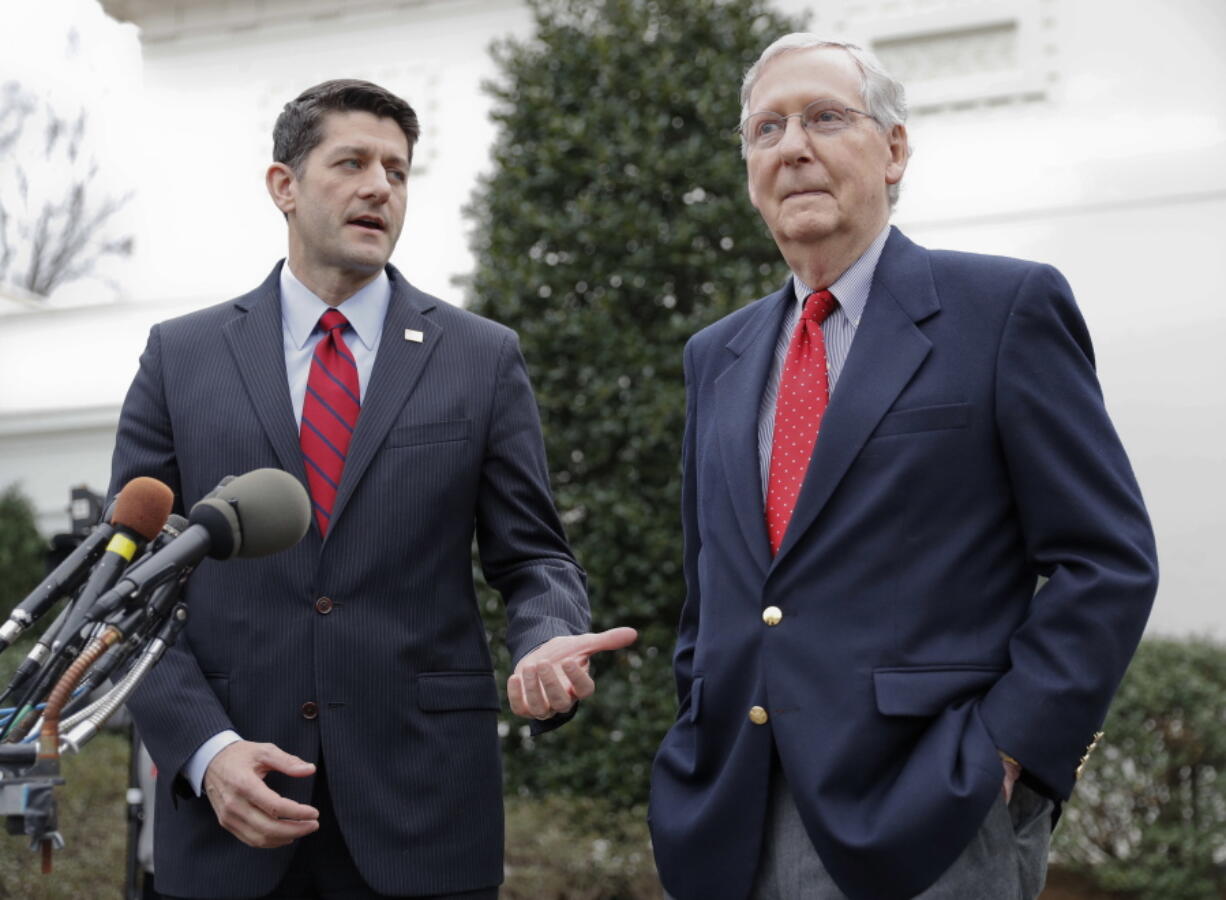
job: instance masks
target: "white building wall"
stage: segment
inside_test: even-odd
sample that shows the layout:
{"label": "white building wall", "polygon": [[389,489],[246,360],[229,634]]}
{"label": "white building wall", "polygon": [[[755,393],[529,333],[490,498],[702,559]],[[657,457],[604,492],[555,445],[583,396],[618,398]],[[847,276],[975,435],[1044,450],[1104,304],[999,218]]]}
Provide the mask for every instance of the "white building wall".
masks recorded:
{"label": "white building wall", "polygon": [[[1226,57],[1226,4],[1216,0],[830,0],[815,5],[814,29],[851,35],[875,47],[906,78],[914,109],[910,130],[915,149],[894,221],[924,245],[1012,255],[1052,262],[1070,279],[1091,328],[1107,401],[1133,461],[1158,531],[1163,581],[1152,625],[1157,631],[1226,633],[1226,608],[1216,602],[1226,585],[1214,553],[1226,539],[1220,445],[1226,435],[1225,317],[1216,296],[1226,278]],[[68,486],[83,481],[104,487],[117,406],[132,375],[149,323],[226,298],[257,284],[283,251],[284,227],[262,188],[273,120],[281,104],[304,86],[337,74],[368,77],[408,96],[422,115],[423,135],[411,182],[408,219],[394,262],[424,289],[456,301],[451,279],[471,267],[462,213],[494,135],[480,81],[496,74],[485,48],[498,36],[528,34],[531,18],[517,0],[426,0],[416,3],[299,3],[305,20],[287,25],[284,4],[114,2],[109,7],[143,9],[145,115],[157,127],[142,140],[137,256],[130,267],[130,301],[110,306],[9,315],[0,319],[0,384],[23,386],[0,394],[0,486],[19,476],[35,496],[47,528],[62,527]],[[56,348],[31,360],[22,348],[33,345]],[[782,11],[799,12],[809,4],[776,0]]]}
{"label": "white building wall", "polygon": [[306,87],[332,77],[365,77],[407,97],[418,112],[423,131],[414,159],[404,231],[392,260],[420,288],[450,300],[458,297],[449,279],[471,268],[461,210],[472,191],[476,174],[486,167],[494,130],[480,83],[496,74],[486,48],[498,36],[530,33],[527,9],[512,1],[441,0],[415,4],[359,4],[360,13],[271,24],[246,30],[162,39],[145,46],[145,90],[150,119],[158,122],[159,139],[149,143],[144,161],[148,179],[139,201],[143,222],[131,290],[136,298],[184,298],[204,306],[259,283],[285,251],[285,224],[264,190],[264,175],[271,157],[271,129],[281,106]]}

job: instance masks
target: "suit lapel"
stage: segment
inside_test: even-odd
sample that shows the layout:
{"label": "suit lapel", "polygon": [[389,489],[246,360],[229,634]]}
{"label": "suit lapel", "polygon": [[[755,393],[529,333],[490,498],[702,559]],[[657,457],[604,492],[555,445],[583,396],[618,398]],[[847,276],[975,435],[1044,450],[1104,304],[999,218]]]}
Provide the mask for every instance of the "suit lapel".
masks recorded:
{"label": "suit lapel", "polygon": [[795,298],[790,278],[783,289],[763,299],[742,328],[726,345],[730,360],[725,369],[714,379],[720,448],[728,488],[739,525],[752,556],[765,572],[771,559],[765,524],[758,441],[758,421],[763,391],[769,374],[781,322],[789,301]]}
{"label": "suit lapel", "polygon": [[305,484],[305,473],[289,390],[283,349],[283,331],[279,285],[281,263],[278,263],[262,285],[236,302],[236,306],[247,313],[226,323],[222,330],[251,401],[283,470],[294,475]]}
{"label": "suit lapel", "polygon": [[[388,266],[392,293],[371,378],[347,455],[341,481],[333,508],[329,535],[334,533],[343,510],[393,423],[397,419],[443,332],[428,314],[437,301],[410,286],[394,267]],[[420,332],[421,342],[407,340],[404,333],[408,330]]]}
{"label": "suit lapel", "polygon": [[893,229],[879,260],[863,317],[825,414],[821,430],[794,513],[773,566],[777,566],[817,518],[867,440],[931,350],[931,343],[916,324],[939,311],[940,307],[926,252]]}

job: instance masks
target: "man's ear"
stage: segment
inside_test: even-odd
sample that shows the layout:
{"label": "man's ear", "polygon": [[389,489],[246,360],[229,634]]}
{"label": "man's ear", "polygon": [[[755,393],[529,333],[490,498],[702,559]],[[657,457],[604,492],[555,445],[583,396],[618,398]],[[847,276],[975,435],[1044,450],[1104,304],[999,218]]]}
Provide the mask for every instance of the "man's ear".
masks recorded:
{"label": "man's ear", "polygon": [[910,154],[910,147],[906,127],[900,124],[893,127],[888,137],[890,160],[886,168],[885,179],[887,183],[892,185],[900,182],[905,171]]}
{"label": "man's ear", "polygon": [[288,166],[279,162],[274,162],[269,167],[266,173],[266,186],[270,196],[277,207],[286,216],[295,209],[297,183],[297,179],[292,169]]}

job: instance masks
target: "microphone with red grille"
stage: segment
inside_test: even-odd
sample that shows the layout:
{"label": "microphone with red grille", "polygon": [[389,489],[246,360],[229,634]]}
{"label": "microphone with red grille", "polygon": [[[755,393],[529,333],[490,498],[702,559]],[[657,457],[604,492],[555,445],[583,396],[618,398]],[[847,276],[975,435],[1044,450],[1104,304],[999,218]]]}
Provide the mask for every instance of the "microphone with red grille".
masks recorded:
{"label": "microphone with red grille", "polygon": [[[168,516],[173,502],[172,490],[156,479],[142,477],[131,480],[117,495],[108,522],[98,525],[67,558],[12,610],[8,619],[0,629],[0,652],[7,647],[62,598],[74,594],[87,579],[99,578],[94,588],[99,594],[111,586],[118,574],[140,547],[158,533]],[[96,563],[102,566],[107,574],[97,575]],[[101,587],[107,576],[111,582]]]}
{"label": "microphone with red grille", "polygon": [[206,557],[221,560],[233,558],[257,558],[287,549],[300,541],[310,526],[310,501],[305,489],[295,477],[278,469],[264,468],[253,470],[227,481],[193,506],[188,517],[189,526],[161,549],[129,568],[112,588],[99,598],[85,616],[85,622],[98,621],[123,606],[139,600],[170,579],[182,577]]}
{"label": "microphone with red grille", "polygon": [[158,537],[170,514],[174,500],[173,490],[159,480],[142,476],[133,479],[126,484],[117,497],[112,521],[115,531],[74,603],[74,611],[50,644],[53,653],[77,638],[77,633],[86,621],[86,615],[100,597],[112,588],[132,561],[148,543]]}

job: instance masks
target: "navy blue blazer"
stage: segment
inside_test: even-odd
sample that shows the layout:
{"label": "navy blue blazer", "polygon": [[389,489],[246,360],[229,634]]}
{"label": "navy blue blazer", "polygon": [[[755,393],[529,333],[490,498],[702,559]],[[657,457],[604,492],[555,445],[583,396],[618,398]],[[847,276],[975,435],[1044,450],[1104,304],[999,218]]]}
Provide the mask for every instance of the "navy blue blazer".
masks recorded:
{"label": "navy blue blazer", "polygon": [[[452,893],[497,885],[503,877],[502,787],[497,722],[500,694],[474,592],[471,548],[475,531],[485,576],[506,601],[513,660],[555,635],[585,632],[590,625],[583,573],[571,555],[552,502],[538,413],[513,331],[419,292],[389,265],[393,297],[325,541],[314,526],[298,546],[269,558],[202,563],[188,583],[189,626],[133,699],[132,709],[158,769],[155,860],[158,889],[176,896],[251,896],[269,893],[283,876],[294,848],[250,849],[219,826],[207,799],[189,794],[177,774],[204,739],[231,727],[247,740],[270,742],[310,762],[324,758],[336,815],[356,864],[374,890],[395,895]],[[160,478],[174,490],[181,508],[189,508],[224,476],[271,465],[306,481],[285,371],[278,265],[260,288],[235,300],[154,326],[123,408],[113,462],[112,493],[138,474]],[[313,779],[271,774],[270,787],[299,802],[310,802]],[[421,332],[421,342],[405,340],[405,329]]]}
{"label": "navy blue blazer", "polygon": [[[1153,535],[1128,461],[1103,405],[1088,334],[1065,281],[1052,267],[1011,259],[925,250],[894,229],[880,259],[862,320],[829,405],[801,495],[777,558],[770,558],[755,428],[783,312],[793,299],[791,284],[699,332],[686,347],[687,416],[684,443],[683,519],[687,592],[674,662],[681,709],[655,760],[650,809],[653,841],[663,884],[679,900],[748,898],[763,836],[772,752],[776,751],[809,836],[832,877],[852,900],[902,900],[931,885],[968,844],[1002,787],[999,748],[1021,761],[1029,783],[1056,799],[1066,797],[1140,637],[1157,587]],[[763,622],[767,605],[783,613],[776,627]],[[770,719],[756,725],[746,713],[763,706]]]}

